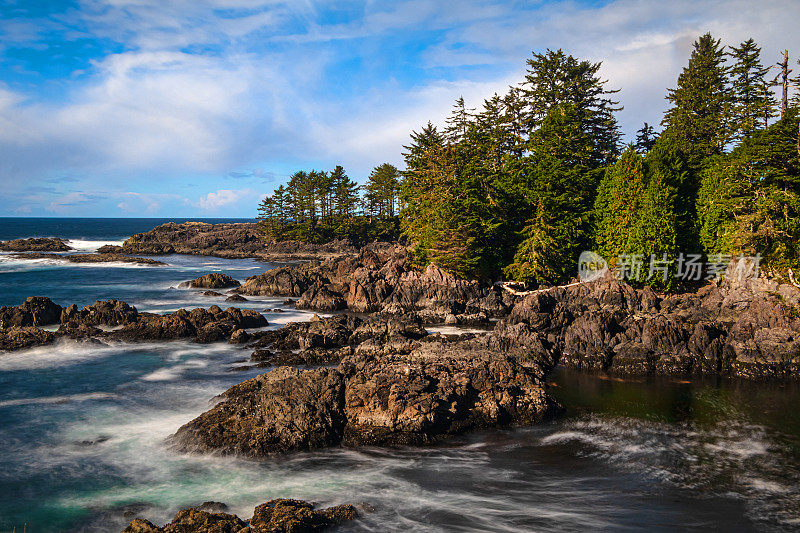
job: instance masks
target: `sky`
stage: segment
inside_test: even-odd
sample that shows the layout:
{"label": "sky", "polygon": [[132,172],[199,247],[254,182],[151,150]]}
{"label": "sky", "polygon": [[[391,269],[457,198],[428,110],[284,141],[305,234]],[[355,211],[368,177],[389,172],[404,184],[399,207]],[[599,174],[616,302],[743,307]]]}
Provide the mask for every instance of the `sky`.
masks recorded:
{"label": "sky", "polygon": [[153,0],[0,0],[0,216],[205,217],[254,217],[258,201],[299,169],[330,169],[341,163],[351,177],[363,183],[372,168],[387,161],[402,168],[402,149],[411,131],[430,121],[442,124],[456,98],[463,96],[471,108],[522,79],[530,53],[560,48],[580,58],[604,62],[601,71],[625,108],[617,116],[628,141],[644,121],[658,125],[666,106],[664,97],[688,59],[694,39],[707,31],[733,46],[752,36],[762,47],[765,64],[777,61],[781,50],[789,49],[793,63],[800,54],[800,0],[685,0],[461,1]]}

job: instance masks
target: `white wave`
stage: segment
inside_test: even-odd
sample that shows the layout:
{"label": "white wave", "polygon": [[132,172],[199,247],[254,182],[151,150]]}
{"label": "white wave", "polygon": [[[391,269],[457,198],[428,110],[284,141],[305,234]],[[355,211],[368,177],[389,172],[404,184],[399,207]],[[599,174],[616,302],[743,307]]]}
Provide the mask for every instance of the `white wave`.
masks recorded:
{"label": "white wave", "polygon": [[18,406],[36,404],[57,404],[81,401],[109,399],[115,398],[115,395],[110,393],[96,392],[92,393],[88,393],[45,397],[23,398],[0,401],[0,407]]}
{"label": "white wave", "polygon": [[124,240],[115,241],[101,240],[70,239],[67,244],[76,251],[81,252],[93,252],[105,245],[110,245],[121,246],[124,242]]}
{"label": "white wave", "polygon": [[141,379],[145,381],[170,381],[178,379],[187,371],[193,369],[204,368],[208,366],[208,362],[202,360],[194,359],[169,367],[161,368],[142,377]]}

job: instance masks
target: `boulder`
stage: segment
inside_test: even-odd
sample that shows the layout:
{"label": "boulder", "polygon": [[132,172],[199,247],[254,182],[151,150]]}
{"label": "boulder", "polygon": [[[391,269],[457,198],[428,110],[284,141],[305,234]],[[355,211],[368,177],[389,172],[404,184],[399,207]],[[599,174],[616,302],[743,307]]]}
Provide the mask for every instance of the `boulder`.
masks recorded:
{"label": "boulder", "polygon": [[183,287],[199,288],[214,289],[232,287],[236,287],[240,285],[240,282],[225,274],[217,273],[211,273],[199,277],[193,280],[183,282],[178,286]]}
{"label": "boulder", "polygon": [[47,325],[58,323],[62,310],[61,306],[54,303],[48,298],[32,296],[27,298],[23,303],[15,307],[6,306],[0,308],[0,328],[35,326]]}
{"label": "boulder", "polygon": [[25,252],[25,251],[48,252],[68,251],[72,249],[67,243],[67,239],[53,238],[26,238],[4,241],[0,241],[0,251]]}

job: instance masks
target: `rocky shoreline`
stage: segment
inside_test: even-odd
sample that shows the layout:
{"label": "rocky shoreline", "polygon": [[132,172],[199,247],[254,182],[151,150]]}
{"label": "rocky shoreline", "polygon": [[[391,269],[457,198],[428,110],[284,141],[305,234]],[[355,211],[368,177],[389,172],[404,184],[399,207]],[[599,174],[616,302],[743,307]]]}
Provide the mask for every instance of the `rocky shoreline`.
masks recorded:
{"label": "rocky shoreline", "polygon": [[256,223],[226,223],[212,224],[200,222],[186,222],[181,224],[169,222],[161,225],[147,232],[133,235],[120,246],[107,245],[99,249],[98,253],[119,253],[129,255],[154,255],[179,254],[213,256],[230,259],[254,258],[266,261],[314,260],[358,253],[358,249],[346,241],[335,241],[324,244],[317,244],[294,241],[267,242]]}
{"label": "rocky shoreline", "polygon": [[[127,342],[179,339],[237,344],[250,352],[250,366],[271,370],[227,389],[212,408],[178,429],[168,443],[180,453],[211,453],[260,459],[280,454],[331,447],[429,445],[466,431],[532,425],[559,415],[561,408],[549,393],[547,375],[557,366],[614,376],[709,376],[740,379],[796,380],[800,375],[800,290],[762,278],[738,282],[733,275],[684,293],[660,294],[610,278],[516,296],[500,287],[456,279],[432,265],[421,272],[412,267],[409,251],[401,245],[372,244],[357,252],[276,268],[241,282],[215,272],[181,284],[185,287],[224,297],[211,289],[226,289],[230,295],[287,296],[300,308],[335,314],[266,331],[267,319],[256,311],[214,306],[164,314],[142,313],[123,301],[109,300],[81,308],[60,306],[43,297],[30,297],[20,306],[0,308],[0,350],[14,350],[56,342],[59,338]],[[266,532],[231,515],[213,519],[190,509],[162,528],[136,520],[128,531],[182,531],[190,514],[203,524],[224,523]],[[432,325],[482,326],[482,333],[439,334]],[[48,325],[59,325],[53,332],[41,328]]]}

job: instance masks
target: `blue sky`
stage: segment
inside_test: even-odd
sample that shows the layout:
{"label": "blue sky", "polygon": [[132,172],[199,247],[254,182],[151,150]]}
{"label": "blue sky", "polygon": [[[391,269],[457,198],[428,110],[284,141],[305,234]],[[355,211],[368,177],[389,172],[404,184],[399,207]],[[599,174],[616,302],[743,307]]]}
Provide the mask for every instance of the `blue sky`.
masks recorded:
{"label": "blue sky", "polygon": [[506,2],[482,0],[442,1],[427,0],[318,2],[307,0],[0,0],[0,216],[254,216],[257,201],[295,170],[344,165],[352,177],[362,182],[372,167],[387,161],[401,166],[401,151],[410,131],[430,120],[441,124],[456,97],[463,95],[471,106],[519,81],[530,52],[559,47],[577,56],[603,62],[603,73],[626,108],[618,115],[625,133],[633,133],[644,120],[657,125],[665,108],[665,88],[672,87],[696,37],[708,30],[732,45],[752,36],[762,45],[766,61],[778,60],[778,51],[788,47],[793,58],[800,56],[800,3],[795,0],[730,1],[698,0],[648,1],[643,0]]}

